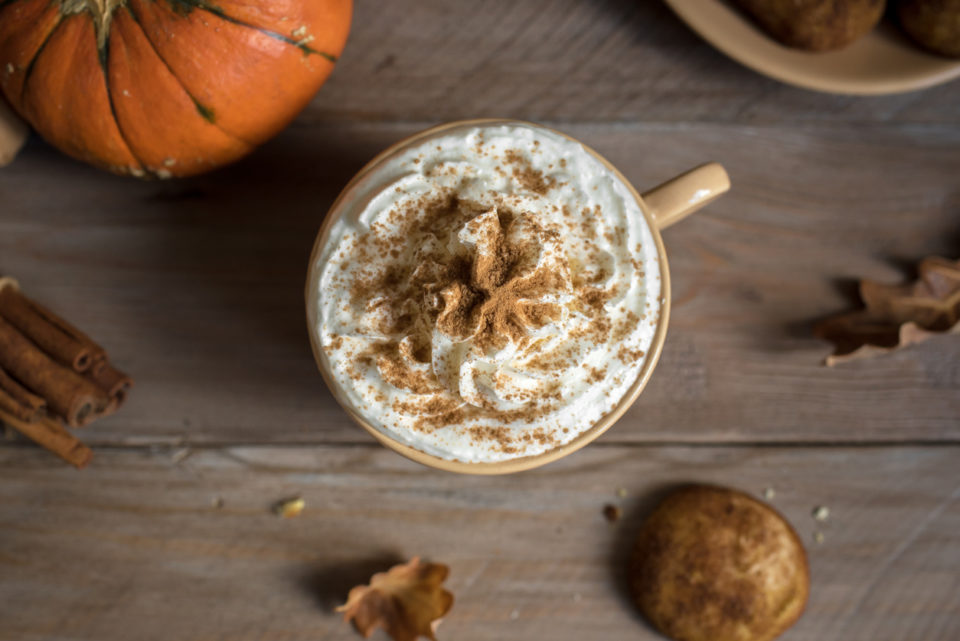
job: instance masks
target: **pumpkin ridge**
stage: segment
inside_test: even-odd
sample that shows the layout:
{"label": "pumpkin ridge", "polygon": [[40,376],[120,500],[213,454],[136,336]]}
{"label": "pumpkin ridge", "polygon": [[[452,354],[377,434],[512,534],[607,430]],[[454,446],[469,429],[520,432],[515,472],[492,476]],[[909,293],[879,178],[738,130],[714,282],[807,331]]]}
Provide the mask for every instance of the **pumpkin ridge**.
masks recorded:
{"label": "pumpkin ridge", "polygon": [[305,55],[318,55],[323,58],[332,63],[336,63],[338,60],[336,56],[313,48],[308,46],[306,39],[298,41],[277,32],[250,24],[235,18],[224,13],[225,14],[217,14],[225,20],[239,26],[250,28],[295,47],[303,51]]}
{"label": "pumpkin ridge", "polygon": [[20,107],[39,135],[74,158],[119,174],[144,175],[119,129],[116,120],[110,116],[109,94],[100,63],[94,23],[86,15],[73,14],[64,16],[46,44],[34,60],[34,67]]}
{"label": "pumpkin ridge", "polygon": [[200,116],[209,123],[216,126],[216,118],[214,109],[206,106],[188,93],[196,108]]}
{"label": "pumpkin ridge", "polygon": [[40,56],[50,40],[60,27],[63,20],[62,13],[58,18],[56,23],[51,29],[35,52],[29,63],[24,71],[24,79],[21,88],[20,95],[18,101],[20,105],[22,105],[27,92],[28,85],[34,69],[36,61]]}
{"label": "pumpkin ridge", "polygon": [[173,10],[179,13],[183,12],[187,13],[195,9],[208,12],[233,24],[255,30],[263,34],[300,49],[306,55],[318,55],[332,63],[338,62],[337,56],[313,48],[308,46],[309,39],[296,40],[275,31],[246,22],[230,15],[221,8],[204,0],[166,0]]}
{"label": "pumpkin ridge", "polygon": [[126,146],[131,156],[136,162],[140,169],[130,167],[130,173],[136,177],[139,171],[146,173],[154,177],[159,177],[154,171],[147,166],[137,154],[129,140],[118,117],[114,103],[114,99],[109,76],[108,67],[111,35],[108,33],[102,46],[98,46],[99,59],[106,89],[107,101],[110,109],[110,113],[119,133],[121,139]]}
{"label": "pumpkin ridge", "polygon": [[143,26],[135,12],[131,7],[125,5],[124,8],[128,13],[133,21],[143,34],[146,41],[162,64],[167,68],[171,75],[177,82],[186,95],[189,97],[196,107],[199,115],[226,136],[236,141],[248,146],[252,146],[252,143],[239,137],[232,133],[225,130],[216,122],[214,110],[201,102],[191,93],[161,54],[159,50],[151,39],[149,33]]}

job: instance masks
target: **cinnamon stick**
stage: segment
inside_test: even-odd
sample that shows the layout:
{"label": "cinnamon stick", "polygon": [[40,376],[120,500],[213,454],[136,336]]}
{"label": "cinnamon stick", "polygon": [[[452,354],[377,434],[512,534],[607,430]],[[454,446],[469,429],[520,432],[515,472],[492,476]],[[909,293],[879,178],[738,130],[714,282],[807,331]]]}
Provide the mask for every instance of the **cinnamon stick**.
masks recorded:
{"label": "cinnamon stick", "polygon": [[110,405],[104,413],[111,413],[122,405],[126,398],[128,391],[133,387],[133,379],[126,374],[116,369],[106,360],[101,360],[94,363],[86,374],[87,378],[104,390],[111,400]]}
{"label": "cinnamon stick", "polygon": [[46,417],[41,417],[34,421],[24,421],[0,408],[0,421],[14,429],[33,441],[80,469],[86,466],[92,458],[92,451],[85,445],[77,439],[56,421]]}
{"label": "cinnamon stick", "polygon": [[31,421],[37,419],[46,409],[46,403],[44,399],[31,393],[0,368],[0,409],[4,409],[23,421]]}
{"label": "cinnamon stick", "polygon": [[95,360],[105,357],[105,351],[85,334],[44,307],[27,298],[20,292],[16,281],[10,278],[0,278],[0,315],[54,359],[78,372],[86,372]]}
{"label": "cinnamon stick", "polygon": [[80,427],[88,423],[105,410],[110,403],[110,399],[104,390],[77,373],[53,360],[9,323],[0,317],[0,366],[30,390],[46,399],[51,411],[63,418],[69,427]]}

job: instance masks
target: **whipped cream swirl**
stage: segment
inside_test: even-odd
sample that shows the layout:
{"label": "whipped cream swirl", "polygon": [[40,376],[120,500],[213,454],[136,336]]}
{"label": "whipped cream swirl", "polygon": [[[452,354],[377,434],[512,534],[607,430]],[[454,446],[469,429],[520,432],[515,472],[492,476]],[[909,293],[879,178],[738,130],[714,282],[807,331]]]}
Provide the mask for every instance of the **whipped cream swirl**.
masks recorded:
{"label": "whipped cream swirl", "polygon": [[659,313],[660,277],[655,243],[630,189],[579,144],[542,128],[517,124],[456,129],[406,148],[385,160],[353,188],[339,219],[331,226],[310,276],[319,293],[310,312],[315,338],[345,399],[366,421],[403,443],[437,456],[469,462],[493,462],[541,453],[564,444],[585,431],[616,406],[639,374],[653,339]]}

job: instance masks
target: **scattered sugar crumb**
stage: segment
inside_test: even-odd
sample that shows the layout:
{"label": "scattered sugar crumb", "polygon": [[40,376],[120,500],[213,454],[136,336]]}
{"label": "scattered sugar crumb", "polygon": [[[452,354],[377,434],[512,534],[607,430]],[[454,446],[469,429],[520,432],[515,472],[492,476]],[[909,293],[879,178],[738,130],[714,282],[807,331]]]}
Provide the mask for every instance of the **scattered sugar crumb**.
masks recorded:
{"label": "scattered sugar crumb", "polygon": [[293,518],[299,516],[305,507],[305,500],[301,497],[297,496],[292,498],[281,500],[274,505],[274,513],[284,518]]}

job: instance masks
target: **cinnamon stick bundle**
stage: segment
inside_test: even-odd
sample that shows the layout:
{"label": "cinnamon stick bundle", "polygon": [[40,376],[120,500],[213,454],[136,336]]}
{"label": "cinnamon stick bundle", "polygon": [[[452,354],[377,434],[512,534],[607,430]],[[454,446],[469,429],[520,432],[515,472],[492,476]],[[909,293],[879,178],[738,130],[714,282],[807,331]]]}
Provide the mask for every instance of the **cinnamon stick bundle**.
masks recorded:
{"label": "cinnamon stick bundle", "polygon": [[106,391],[111,403],[111,410],[117,409],[125,400],[128,392],[133,386],[132,378],[111,366],[105,359],[95,362],[86,376],[100,388]]}
{"label": "cinnamon stick bundle", "polygon": [[0,409],[0,421],[21,433],[43,447],[59,456],[79,469],[85,467],[92,458],[92,451],[57,422],[47,417],[43,417],[32,421],[24,421],[10,413]]}
{"label": "cinnamon stick bundle", "polygon": [[85,372],[96,360],[105,359],[105,351],[85,334],[40,305],[22,295],[15,281],[9,278],[0,278],[0,315],[23,334],[58,362],[79,372]]}
{"label": "cinnamon stick bundle", "polygon": [[12,414],[21,420],[31,421],[40,417],[46,411],[46,403],[43,398],[31,393],[0,368],[0,408]]}
{"label": "cinnamon stick bundle", "polygon": [[60,421],[71,427],[81,427],[116,410],[124,401],[134,381],[111,365],[104,350],[85,334],[50,311],[21,294],[16,280],[0,276],[0,420],[76,466],[83,467],[92,455],[89,449],[65,430]]}
{"label": "cinnamon stick bundle", "polygon": [[52,411],[63,418],[69,427],[80,427],[89,423],[108,407],[110,399],[106,391],[74,371],[54,361],[2,317],[0,320],[0,366],[28,388],[46,399]]}

